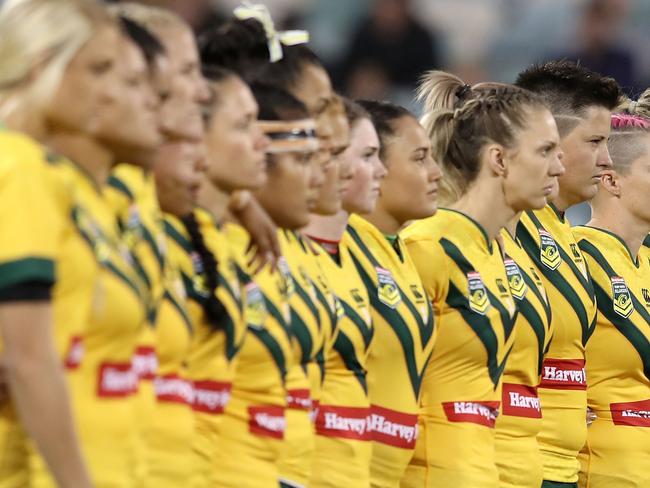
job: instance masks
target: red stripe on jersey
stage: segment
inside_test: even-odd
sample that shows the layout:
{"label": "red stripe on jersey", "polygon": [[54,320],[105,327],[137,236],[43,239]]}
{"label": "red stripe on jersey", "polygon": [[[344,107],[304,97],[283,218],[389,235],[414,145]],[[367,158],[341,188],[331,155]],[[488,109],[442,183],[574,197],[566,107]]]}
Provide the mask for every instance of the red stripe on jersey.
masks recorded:
{"label": "red stripe on jersey", "polygon": [[64,361],[64,368],[71,370],[78,368],[83,358],[85,351],[82,336],[75,336],[71,338],[71,339],[69,348]]}
{"label": "red stripe on jersey", "polygon": [[372,439],[377,442],[399,448],[408,449],[414,449],[418,433],[418,428],[417,424],[418,418],[417,414],[410,414],[397,411],[374,405],[370,409],[369,426],[372,432]]}
{"label": "red stripe on jersey", "polygon": [[318,435],[358,440],[368,441],[372,439],[372,433],[369,427],[369,421],[370,409],[362,407],[341,407],[321,404],[318,408],[318,413],[316,419],[316,431]]}
{"label": "red stripe on jersey", "polygon": [[208,380],[202,381],[194,381],[193,388],[194,399],[192,407],[195,411],[212,414],[222,414],[230,398],[230,394],[232,386],[230,383],[219,382]]}
{"label": "red stripe on jersey", "polygon": [[549,389],[586,390],[587,386],[586,380],[585,363],[585,359],[558,359],[546,358],[543,363],[542,379],[539,387]]}
{"label": "red stripe on jersey", "polygon": [[310,389],[291,389],[287,391],[287,408],[300,410],[304,410],[308,411],[312,409],[313,404],[310,393]]}
{"label": "red stripe on jersey", "polygon": [[191,382],[182,378],[175,374],[171,374],[161,377],[156,377],[154,380],[154,387],[157,400],[161,402],[178,403],[189,405],[193,405],[194,401],[194,393],[193,386]]}
{"label": "red stripe on jersey", "polygon": [[133,357],[133,368],[140,380],[154,380],[158,366],[158,361],[154,347],[148,346],[141,346],[137,347]]}
{"label": "red stripe on jersey", "polygon": [[138,378],[130,363],[104,363],[99,367],[98,376],[97,394],[101,397],[116,398],[130,396],[138,391]]}
{"label": "red stripe on jersey", "polygon": [[645,400],[641,401],[620,403],[610,403],[610,409],[613,421],[615,425],[641,427],[650,427],[650,400]]}
{"label": "red stripe on jersey", "polygon": [[248,406],[249,422],[249,431],[254,434],[261,436],[270,437],[277,439],[283,439],[286,428],[286,420],[284,414],[284,408],[279,406]]}
{"label": "red stripe on jersey", "polygon": [[457,402],[443,402],[443,408],[447,417],[450,422],[468,422],[492,428],[494,428],[500,402],[455,401]]}
{"label": "red stripe on jersey", "polygon": [[542,418],[541,406],[536,387],[516,384],[504,383],[502,394],[502,411],[503,415],[530,418]]}

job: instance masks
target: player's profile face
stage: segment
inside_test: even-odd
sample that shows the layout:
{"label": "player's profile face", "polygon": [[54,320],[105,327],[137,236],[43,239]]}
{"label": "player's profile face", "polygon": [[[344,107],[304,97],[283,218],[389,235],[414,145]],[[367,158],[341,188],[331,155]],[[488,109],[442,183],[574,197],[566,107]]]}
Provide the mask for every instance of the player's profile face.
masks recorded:
{"label": "player's profile face", "polygon": [[184,141],[170,141],[163,143],[158,152],[156,162],[153,167],[158,197],[162,210],[175,216],[182,217],[190,213],[196,202],[205,167],[205,150],[202,144],[186,140]]}
{"label": "player's profile face", "polygon": [[207,150],[207,175],[211,182],[223,190],[229,192],[240,189],[257,189],[266,183],[266,173],[265,150],[269,142],[257,124],[258,106],[248,86],[236,77],[232,77],[212,86],[216,93],[215,106],[207,128],[205,139]]}
{"label": "player's profile face", "polygon": [[560,199],[567,205],[572,205],[593,199],[598,190],[598,186],[603,170],[611,167],[611,161],[607,147],[607,143],[610,133],[610,120],[611,112],[604,107],[591,107],[586,109],[580,123],[568,134],[563,138],[561,144],[564,155],[563,162],[567,171],[559,178],[560,190]]}
{"label": "player's profile face", "polygon": [[121,90],[117,71],[119,60],[121,35],[115,26],[107,24],[98,28],[95,33],[75,55],[70,61],[56,90],[45,110],[48,126],[70,132],[86,132],[94,135],[99,128],[102,114],[113,109],[119,102]]}
{"label": "player's profile face", "polygon": [[558,189],[558,183],[557,178],[565,171],[561,161],[562,155],[559,136],[555,120],[550,112],[545,109],[527,109],[526,126],[516,134],[516,143],[514,147],[506,150],[504,161],[506,168],[504,188],[508,204],[516,211],[521,211],[542,208],[554,197]]}
{"label": "player's profile face", "polygon": [[346,163],[351,166],[353,175],[349,185],[343,195],[343,208],[350,213],[367,214],[373,211],[380,193],[380,184],[387,172],[379,157],[379,141],[377,133],[371,121],[365,117],[355,123],[351,132],[350,145],[343,154]]}
{"label": "player's profile face", "polygon": [[381,148],[384,153],[384,164],[387,168],[387,175],[381,183],[381,192],[378,204],[401,225],[410,220],[426,218],[434,214],[437,208],[437,198],[438,182],[441,176],[440,168],[432,157],[431,143],[424,129],[413,116],[405,116],[391,122],[395,133],[385,141],[385,147]]}
{"label": "player's profile face", "polygon": [[619,196],[621,204],[636,220],[641,222],[650,223],[650,207],[648,197],[650,194],[650,132],[639,136],[638,144],[642,144],[646,148],[640,157],[633,161],[627,171],[618,173],[618,180],[620,194]]}

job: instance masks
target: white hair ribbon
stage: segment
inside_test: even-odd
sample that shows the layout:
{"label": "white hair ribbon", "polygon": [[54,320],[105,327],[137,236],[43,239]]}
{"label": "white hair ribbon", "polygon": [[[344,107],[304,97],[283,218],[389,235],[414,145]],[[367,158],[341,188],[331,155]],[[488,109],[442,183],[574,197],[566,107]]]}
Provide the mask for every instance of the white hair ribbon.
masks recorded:
{"label": "white hair ribbon", "polygon": [[234,10],[234,15],[241,20],[251,19],[252,18],[257,20],[263,25],[266,35],[271,62],[275,62],[281,60],[283,56],[282,45],[291,46],[309,42],[309,32],[302,30],[276,31],[274,23],[269,11],[265,5],[257,4],[252,4],[246,1]]}

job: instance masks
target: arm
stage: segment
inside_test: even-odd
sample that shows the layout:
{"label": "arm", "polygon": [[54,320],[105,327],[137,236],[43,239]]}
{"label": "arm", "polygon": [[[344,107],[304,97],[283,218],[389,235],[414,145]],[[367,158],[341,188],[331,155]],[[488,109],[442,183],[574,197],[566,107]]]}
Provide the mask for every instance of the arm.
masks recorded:
{"label": "arm", "polygon": [[57,482],[62,488],[90,488],[92,484],[82,458],[73,424],[67,389],[60,360],[55,350],[51,327],[52,323],[51,305],[47,301],[0,302],[0,332],[5,349],[4,356],[5,375],[20,421],[40,452]]}

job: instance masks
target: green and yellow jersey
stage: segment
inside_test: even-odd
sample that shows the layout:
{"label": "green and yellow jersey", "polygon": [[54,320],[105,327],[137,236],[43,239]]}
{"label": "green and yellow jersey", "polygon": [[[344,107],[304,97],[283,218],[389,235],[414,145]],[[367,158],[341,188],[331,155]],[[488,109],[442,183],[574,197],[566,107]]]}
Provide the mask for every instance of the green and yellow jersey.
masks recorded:
{"label": "green and yellow jersey", "polygon": [[517,239],[504,229],[501,233],[504,247],[506,273],[511,292],[519,311],[515,325],[516,333],[512,349],[504,371],[501,410],[496,422],[496,459],[501,488],[540,488],[543,479],[541,455],[536,437],[542,426],[542,412],[537,390],[541,375],[544,356],[551,339],[551,311],[543,284],[534,265]]}
{"label": "green and yellow jersey", "polygon": [[246,329],[243,319],[243,297],[234,257],[229,244],[220,227],[208,211],[197,208],[194,213],[200,235],[207,250],[215,257],[218,279],[218,285],[215,291],[217,298],[224,308],[224,315],[218,329],[211,323],[205,310],[209,292],[206,286],[206,269],[208,265],[193,246],[192,238],[184,224],[175,216],[165,215],[165,228],[168,238],[170,260],[177,262],[187,297],[187,304],[193,331],[192,338],[185,356],[185,378],[192,387],[195,428],[192,441],[193,460],[190,464],[192,471],[190,486],[204,486],[212,476],[214,460],[218,447],[217,437],[222,414],[229,399],[235,372],[235,361],[237,352],[241,346]]}
{"label": "green and yellow jersey", "polygon": [[[74,230],[86,246],[85,250],[78,246],[70,249],[68,258],[77,260],[86,257],[86,261],[63,265],[59,271],[59,278],[54,290],[55,320],[68,325],[75,314],[69,311],[84,304],[77,302],[63,301],[57,304],[57,293],[63,300],[73,288],[91,289],[89,312],[85,318],[81,335],[72,339],[66,362],[73,411],[83,453],[90,468],[92,479],[96,485],[112,486],[117,483],[134,487],[133,472],[139,467],[139,427],[135,412],[135,399],[138,388],[138,378],[132,366],[132,358],[146,318],[145,301],[145,287],[133,269],[131,256],[118,231],[114,214],[107,204],[101,189],[77,166],[63,159],[54,162],[54,168],[66,186],[72,202],[70,215]],[[46,487],[55,486],[38,456],[33,456],[31,486]],[[85,270],[79,266],[94,267],[90,252],[98,265],[98,273],[93,282],[76,281]]]}
{"label": "green and yellow jersey", "polygon": [[579,485],[592,488],[629,487],[650,487],[650,474],[647,468],[650,464],[650,291],[650,253],[642,248],[638,256],[633,256],[622,239],[606,230],[589,227],[578,227],[573,229],[580,248],[589,266],[598,305],[597,326],[586,347],[586,368],[589,381],[587,393],[589,407],[597,416],[588,429],[587,441],[580,454],[581,469]]}
{"label": "green and yellow jersey", "polygon": [[[279,463],[281,481],[290,486],[307,486],[311,477],[311,469],[314,447],[313,408],[312,389],[320,389],[321,376],[318,367],[318,355],[323,349],[324,336],[323,326],[332,327],[325,322],[332,316],[329,305],[325,296],[315,283],[319,276],[313,276],[317,258],[311,253],[307,242],[299,233],[283,230],[277,233],[283,257],[279,260],[279,266],[292,276],[293,289],[288,297],[291,310],[291,326],[294,342],[294,353],[296,360],[292,368],[287,372],[286,384],[287,394],[287,406],[286,415],[287,427],[282,455]],[[308,260],[315,261],[309,266]]]}
{"label": "green and yellow jersey", "polygon": [[287,402],[285,380],[294,363],[290,300],[296,288],[286,266],[280,266],[275,271],[268,266],[253,275],[249,266],[246,252],[251,237],[241,226],[226,223],[224,231],[233,250],[241,283],[245,292],[244,320],[247,325],[247,332],[238,355],[230,400],[226,406],[219,428],[217,455],[214,460],[215,486],[224,487],[236,486],[277,487],[280,475],[278,465],[281,454],[286,427],[285,409]]}
{"label": "green and yellow jersey", "polygon": [[416,222],[403,231],[402,236],[433,305],[438,331],[435,348],[424,374],[420,404],[419,435],[414,455],[402,485],[406,487],[446,487],[453,486],[495,488],[499,485],[495,454],[495,423],[501,401],[503,372],[514,341],[513,333],[517,312],[499,246],[488,238],[483,228],[463,213],[442,208],[435,216]]}
{"label": "green and yellow jersey", "polygon": [[[79,306],[68,309],[74,315],[69,322],[54,323],[54,338],[59,356],[64,359],[71,345],[71,338],[81,336],[92,299],[92,287],[97,271],[97,264],[93,252],[73,229],[70,217],[71,205],[70,196],[56,178],[48,161],[50,157],[44,148],[24,135],[0,128],[0,231],[0,304],[9,302],[51,300],[55,283],[60,273],[62,255],[78,259],[77,264],[86,266],[78,270],[81,282],[90,286],[69,288],[71,302]],[[10,402],[5,402],[0,408],[0,449],[5,453],[0,461],[0,487],[29,486],[26,438]],[[76,266],[68,267],[68,274]]]}
{"label": "green and yellow jersey", "polygon": [[324,378],[316,420],[315,458],[310,486],[316,488],[346,486],[369,487],[369,471],[372,446],[372,434],[367,421],[370,414],[370,402],[368,397],[367,370],[367,360],[373,336],[373,326],[368,292],[357,270],[351,253],[346,247],[338,246],[338,256],[333,256],[324,250],[319,250],[318,258],[329,285],[336,298],[337,316],[337,327],[331,338],[331,346],[326,346],[324,357]]}
{"label": "green and yellow jersey", "polygon": [[370,419],[373,441],[371,465],[371,487],[397,488],[413,454],[417,436],[418,403],[424,369],[432,352],[435,339],[434,318],[433,311],[417,271],[401,238],[397,237],[392,243],[371,223],[359,216],[352,214],[341,244],[350,250],[357,269],[367,289],[371,305],[374,328],[374,337],[367,364],[367,381],[371,406]]}
{"label": "green and yellow jersey", "polygon": [[570,483],[577,482],[579,467],[577,456],[585,442],[587,434],[585,415],[587,406],[585,366],[585,346],[595,327],[596,307],[593,286],[583,254],[579,248],[568,221],[550,204],[541,210],[527,212],[523,214],[517,229],[517,236],[532,261],[544,285],[552,311],[552,324],[553,336],[543,364],[542,376],[538,391],[543,409],[544,420],[538,438],[544,466],[544,479],[552,481]]}

